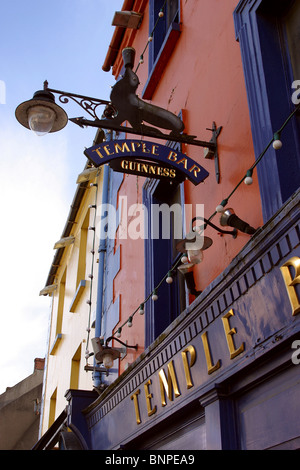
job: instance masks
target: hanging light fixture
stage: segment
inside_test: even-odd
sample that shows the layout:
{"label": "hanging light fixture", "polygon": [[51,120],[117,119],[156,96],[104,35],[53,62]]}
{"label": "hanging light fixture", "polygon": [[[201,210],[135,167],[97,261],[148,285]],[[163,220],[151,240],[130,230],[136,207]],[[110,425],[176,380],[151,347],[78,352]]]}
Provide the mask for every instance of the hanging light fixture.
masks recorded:
{"label": "hanging light fixture", "polygon": [[[177,251],[183,253],[181,260],[183,264],[177,268],[184,276],[188,290],[193,295],[198,296],[201,292],[196,289],[193,272],[194,265],[201,263],[203,259],[203,251],[207,249],[212,245],[213,241],[211,238],[203,235],[203,232],[207,225],[209,225],[217,231],[225,234],[229,234],[236,238],[237,230],[229,231],[223,230],[217,227],[208,220],[202,217],[194,217],[190,224],[190,230],[185,239],[181,240],[176,246]],[[193,223],[197,220],[204,221],[204,226],[193,227]]]}
{"label": "hanging light fixture", "polygon": [[65,111],[55,103],[54,95],[46,89],[40,90],[34,93],[33,98],[20,104],[15,111],[16,118],[21,125],[33,131],[39,136],[45,135],[50,132],[55,132],[64,128],[68,121],[68,117]]}
{"label": "hanging light fixture", "polygon": [[257,229],[256,229],[252,227],[246,222],[241,219],[237,216],[232,208],[228,208],[221,213],[220,222],[221,226],[230,226],[235,228],[244,233],[251,235],[255,233]]}
{"label": "hanging light fixture", "polygon": [[188,262],[193,264],[199,264],[203,259],[203,251],[207,249],[211,246],[213,242],[211,238],[202,235],[192,230],[187,235],[185,239],[181,240],[176,246],[176,250],[184,254],[183,259],[187,258]]}
{"label": "hanging light fixture", "polygon": [[[131,348],[137,350],[138,345],[130,346],[118,339],[111,335],[106,341],[104,346],[104,339],[97,337],[91,340],[94,353],[95,359],[97,363],[102,363],[107,370],[113,367],[114,360],[118,359],[121,355],[121,354],[126,352],[126,348]],[[112,339],[116,340],[124,346],[124,348],[116,348],[108,346],[108,344]]]}
{"label": "hanging light fixture", "polygon": [[[207,225],[209,225],[217,231],[224,234],[229,234],[236,238],[237,233],[236,229],[229,231],[223,230],[216,226],[211,222],[209,220],[202,217],[194,217],[190,224],[190,231],[187,235],[185,239],[181,240],[176,246],[176,250],[184,254],[182,258],[187,257],[187,261],[193,265],[198,264],[203,260],[203,251],[209,248],[213,243],[212,239],[203,235],[203,232]],[[193,225],[196,220],[204,221],[204,224],[205,225],[193,228]]]}
{"label": "hanging light fixture", "polygon": [[122,352],[118,349],[104,346],[102,338],[96,337],[91,340],[96,362],[99,363],[103,363],[103,364],[106,369],[110,369],[113,365],[114,360],[120,357],[121,353]]}

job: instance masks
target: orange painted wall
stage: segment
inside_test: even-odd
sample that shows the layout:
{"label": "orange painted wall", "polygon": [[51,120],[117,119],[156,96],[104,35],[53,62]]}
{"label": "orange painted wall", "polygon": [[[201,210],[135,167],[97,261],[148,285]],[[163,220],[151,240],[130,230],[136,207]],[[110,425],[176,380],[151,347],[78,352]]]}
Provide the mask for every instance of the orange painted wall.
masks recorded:
{"label": "orange painted wall", "polygon": [[[235,41],[233,14],[237,0],[181,0],[182,32],[153,96],[152,102],[177,114],[182,109],[186,133],[194,135],[201,140],[210,140],[212,133],[205,128],[211,128],[213,121],[223,128],[218,140],[221,179],[218,185],[216,181],[213,160],[204,159],[203,148],[188,145],[183,147],[183,152],[201,164],[211,175],[197,187],[190,182],[185,182],[185,202],[193,205],[204,204],[205,217],[210,217],[219,203],[228,196],[255,160],[254,155],[245,86],[239,44]],[[144,241],[121,240],[116,242],[121,244],[121,268],[116,278],[114,287],[116,295],[121,295],[121,313],[120,324],[125,321],[131,313],[148,293],[144,293]],[[238,233],[237,240],[228,235],[222,236],[208,226],[205,234],[213,239],[213,246],[204,253],[204,261],[194,269],[197,290],[204,290],[227,266],[249,240],[249,235]],[[262,218],[260,198],[256,175],[254,171],[252,186],[246,186],[243,182],[231,199],[227,207],[233,207],[237,215],[254,227],[262,226]],[[127,31],[121,46],[118,59],[114,67],[114,73],[119,73],[121,64],[121,50],[128,45],[133,46],[136,50],[136,63],[147,41],[149,34],[149,14],[147,5],[144,14],[143,24],[137,32]],[[145,179],[126,175],[119,191],[119,196],[126,195],[130,204],[137,201],[142,203],[142,186]],[[142,348],[144,332],[144,318],[137,314],[134,321],[134,328],[124,330],[123,338],[132,344],[138,343]],[[144,57],[144,63],[139,67],[138,76],[141,83],[138,91],[140,95],[148,76],[147,52]],[[131,353],[125,361],[121,361],[121,371],[136,355]],[[213,217],[212,222],[219,226],[219,215]]]}

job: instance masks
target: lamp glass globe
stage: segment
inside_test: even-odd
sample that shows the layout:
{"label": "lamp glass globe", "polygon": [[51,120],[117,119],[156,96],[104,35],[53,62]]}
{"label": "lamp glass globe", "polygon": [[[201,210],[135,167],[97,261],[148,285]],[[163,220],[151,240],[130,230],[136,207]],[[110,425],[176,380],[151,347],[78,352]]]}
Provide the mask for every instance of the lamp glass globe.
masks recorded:
{"label": "lamp glass globe", "polygon": [[106,353],[103,357],[103,363],[104,367],[108,369],[112,367],[113,365],[113,358],[112,354],[108,353]]}
{"label": "lamp glass globe", "polygon": [[36,135],[41,136],[46,134],[50,132],[53,126],[56,116],[54,110],[49,107],[45,106],[38,105],[30,108],[28,112],[28,122],[30,129],[36,133]]}

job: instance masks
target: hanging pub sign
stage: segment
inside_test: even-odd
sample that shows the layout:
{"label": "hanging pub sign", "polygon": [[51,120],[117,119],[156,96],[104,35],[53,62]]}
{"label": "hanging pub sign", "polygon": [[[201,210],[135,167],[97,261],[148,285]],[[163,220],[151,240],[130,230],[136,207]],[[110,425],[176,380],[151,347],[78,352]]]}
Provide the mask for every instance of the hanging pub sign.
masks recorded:
{"label": "hanging pub sign", "polygon": [[181,182],[185,179],[190,180],[195,186],[202,182],[210,175],[203,167],[186,155],[169,147],[158,144],[154,142],[127,139],[114,141],[104,142],[89,148],[83,151],[87,158],[97,167],[102,165],[108,163],[112,169],[119,172],[137,175],[150,178],[157,178],[172,181]]}

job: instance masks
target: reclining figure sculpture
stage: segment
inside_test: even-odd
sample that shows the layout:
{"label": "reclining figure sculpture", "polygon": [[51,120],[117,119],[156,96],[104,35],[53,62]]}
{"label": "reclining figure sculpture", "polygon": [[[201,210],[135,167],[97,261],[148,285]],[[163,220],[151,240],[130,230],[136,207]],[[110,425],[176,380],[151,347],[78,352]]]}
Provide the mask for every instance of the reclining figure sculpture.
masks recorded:
{"label": "reclining figure sculpture", "polygon": [[152,104],[146,103],[135,94],[139,84],[139,78],[133,70],[135,51],[132,47],[127,47],[122,52],[125,70],[123,77],[114,85],[110,96],[110,100],[115,111],[112,116],[109,112],[104,112],[105,117],[111,119],[116,125],[120,125],[125,121],[129,122],[132,128],[141,132],[144,130],[156,132],[160,132],[159,129],[144,125],[144,121],[158,128],[170,130],[172,134],[178,134],[183,131],[184,125],[180,118],[167,110]]}

